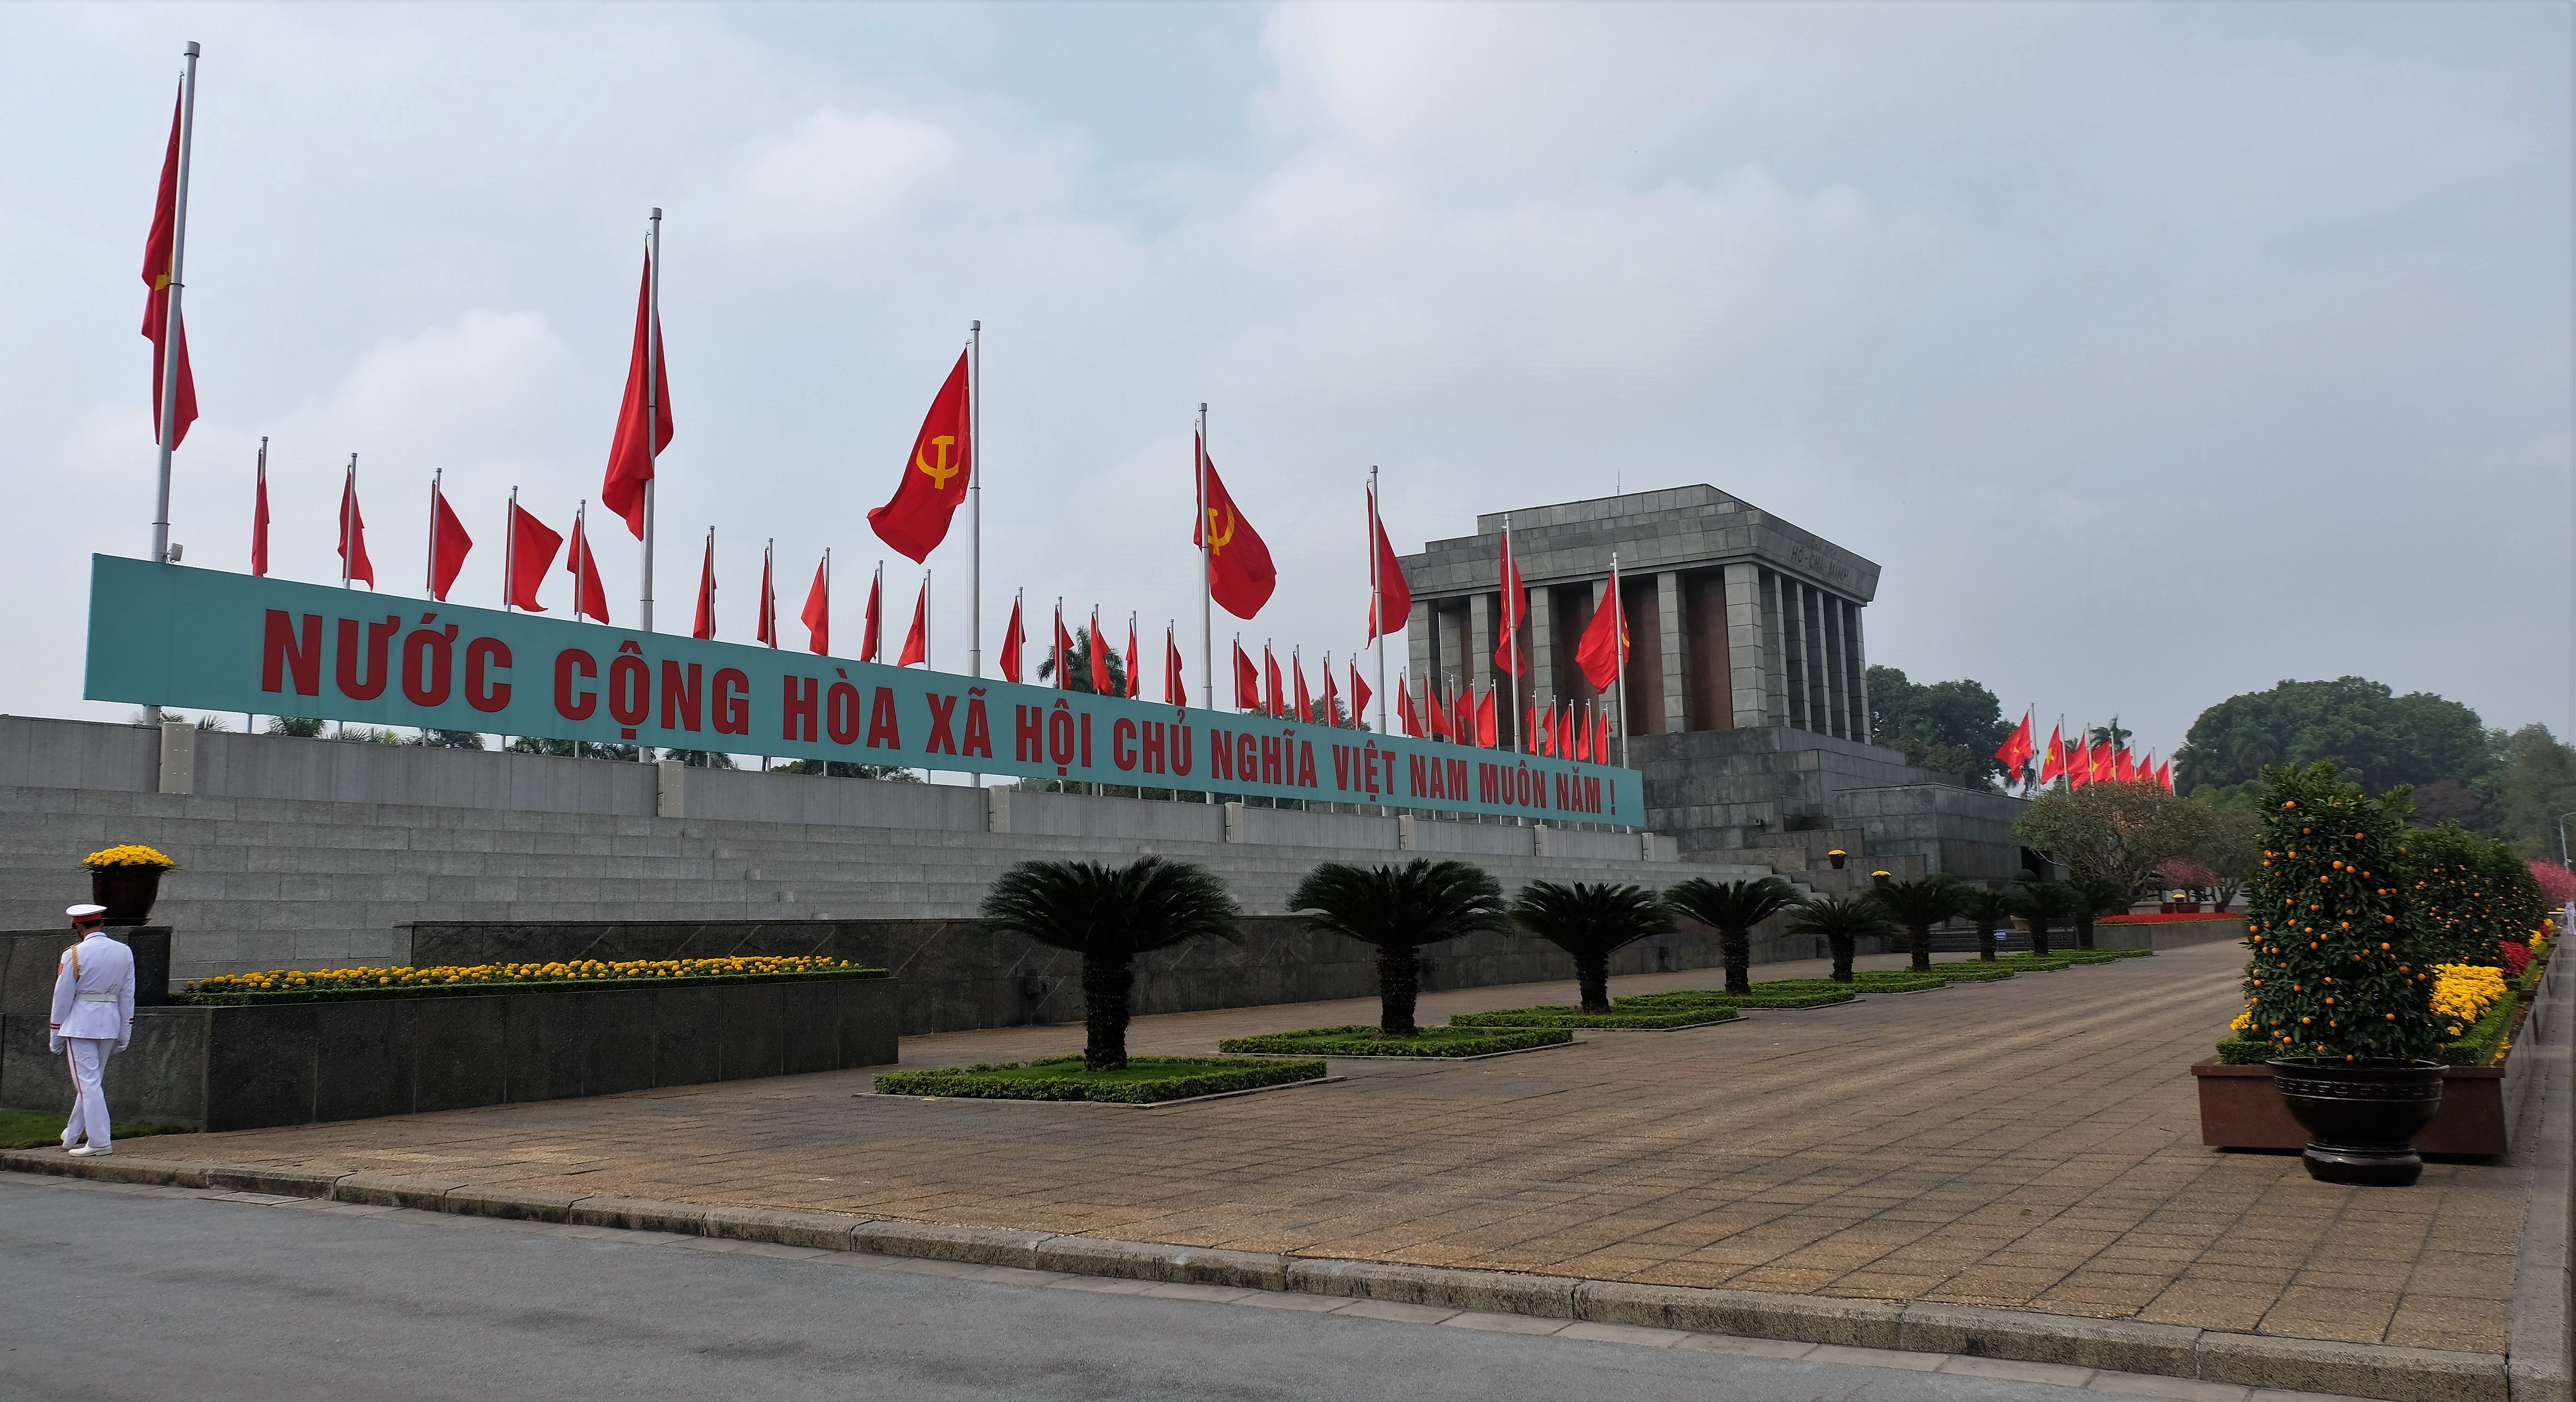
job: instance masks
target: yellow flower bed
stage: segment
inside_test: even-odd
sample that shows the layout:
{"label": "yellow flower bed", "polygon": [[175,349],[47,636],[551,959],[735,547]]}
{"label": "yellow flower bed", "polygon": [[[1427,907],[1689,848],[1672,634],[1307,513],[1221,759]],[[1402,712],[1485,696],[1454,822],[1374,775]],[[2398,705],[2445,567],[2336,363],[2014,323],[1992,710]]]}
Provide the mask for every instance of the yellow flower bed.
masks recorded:
{"label": "yellow flower bed", "polygon": [[2432,997],[2432,1010],[2444,1019],[2449,1036],[2459,1036],[2507,992],[2502,969],[2490,966],[2446,964],[2434,966],[2435,981]]}
{"label": "yellow flower bed", "polygon": [[460,966],[372,968],[368,967],[304,971],[280,969],[212,976],[187,983],[188,992],[239,993],[325,991],[540,983],[786,975],[857,969],[863,966],[821,956],[734,956],[718,958],[608,962],[589,960]]}
{"label": "yellow flower bed", "polygon": [[152,847],[138,844],[125,844],[90,853],[83,861],[83,865],[90,868],[121,867],[143,867],[174,868],[177,864],[172,858]]}

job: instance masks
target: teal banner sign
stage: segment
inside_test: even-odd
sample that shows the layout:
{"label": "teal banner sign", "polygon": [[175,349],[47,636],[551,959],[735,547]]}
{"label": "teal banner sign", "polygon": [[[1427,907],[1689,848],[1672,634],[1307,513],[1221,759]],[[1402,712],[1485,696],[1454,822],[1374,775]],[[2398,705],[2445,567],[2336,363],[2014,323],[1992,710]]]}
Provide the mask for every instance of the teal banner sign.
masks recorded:
{"label": "teal banner sign", "polygon": [[1635,771],[1241,713],[1218,712],[746,645],[94,555],[85,696],[92,700],[906,767],[1633,826],[1642,822],[1642,781]]}

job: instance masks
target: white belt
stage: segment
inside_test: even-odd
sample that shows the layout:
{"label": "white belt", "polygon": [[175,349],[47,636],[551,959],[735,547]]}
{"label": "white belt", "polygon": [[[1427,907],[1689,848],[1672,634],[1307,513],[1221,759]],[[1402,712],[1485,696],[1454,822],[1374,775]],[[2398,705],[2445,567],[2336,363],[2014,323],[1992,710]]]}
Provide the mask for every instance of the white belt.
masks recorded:
{"label": "white belt", "polygon": [[77,996],[78,1001],[86,1002],[115,1004],[120,1001],[118,994],[110,992],[79,992]]}

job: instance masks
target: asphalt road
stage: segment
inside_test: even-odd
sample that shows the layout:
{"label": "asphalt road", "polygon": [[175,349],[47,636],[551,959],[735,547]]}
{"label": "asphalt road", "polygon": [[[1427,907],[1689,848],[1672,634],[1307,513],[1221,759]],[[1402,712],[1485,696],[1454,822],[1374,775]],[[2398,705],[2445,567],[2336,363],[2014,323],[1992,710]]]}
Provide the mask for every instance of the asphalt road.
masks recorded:
{"label": "asphalt road", "polygon": [[675,1237],[496,1222],[431,1213],[229,1201],[179,1190],[120,1188],[0,1174],[0,1399],[296,1402],[300,1399],[722,1399],[1381,1399],[1476,1402],[1522,1398],[1725,1399],[1729,1402],[2099,1401],[2103,1393],[2051,1385],[1493,1332],[1198,1300],[1101,1293],[1072,1284],[1009,1283],[924,1273],[930,1266],[837,1252],[794,1259],[700,1248]]}

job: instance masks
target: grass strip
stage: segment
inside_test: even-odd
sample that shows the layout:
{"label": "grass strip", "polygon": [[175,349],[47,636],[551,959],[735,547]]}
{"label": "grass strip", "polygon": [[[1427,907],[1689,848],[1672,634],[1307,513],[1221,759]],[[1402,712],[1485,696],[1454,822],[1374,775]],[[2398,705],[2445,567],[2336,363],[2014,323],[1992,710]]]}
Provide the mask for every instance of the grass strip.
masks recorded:
{"label": "grass strip", "polygon": [[[0,1111],[0,1149],[29,1149],[59,1145],[67,1115],[52,1112]],[[147,1120],[112,1121],[111,1132],[115,1140],[196,1132],[185,1125]]]}
{"label": "grass strip", "polygon": [[1852,1001],[1857,995],[1857,986],[1832,983],[1828,980],[1780,980],[1753,984],[1749,993],[1732,994],[1717,990],[1681,990],[1635,995],[1614,999],[1614,1011],[1646,1011],[1659,1012],[1710,1006],[1762,1009],[1803,1009]]}
{"label": "grass strip", "polygon": [[1613,1009],[1609,1014],[1584,1013],[1578,1006],[1548,1005],[1451,1015],[1451,1027],[1523,1027],[1652,1030],[1672,1030],[1733,1020],[1740,1015],[1732,1005],[1710,1004],[1650,1011]]}
{"label": "grass strip", "polygon": [[1454,1017],[1448,1027],[1420,1028],[1416,1037],[1405,1039],[1380,1038],[1374,1025],[1356,1024],[1226,1039],[1219,1043],[1221,1053],[1414,1057],[1429,1058],[1479,1056],[1565,1043],[1573,1039],[1568,1031],[1489,1032]]}
{"label": "grass strip", "polygon": [[1208,1058],[1132,1057],[1124,1070],[1087,1072],[1079,1055],[1029,1061],[879,1074],[873,1080],[879,1094],[936,1097],[1149,1104],[1318,1079],[1327,1075],[1324,1061],[1245,1061]]}
{"label": "grass strip", "polygon": [[613,991],[637,989],[888,978],[891,974],[885,969],[836,969],[800,973],[531,981],[496,981],[458,984],[332,989],[285,989],[269,991],[223,991],[181,990],[170,994],[172,1004],[216,1006],[534,993],[573,991]]}

